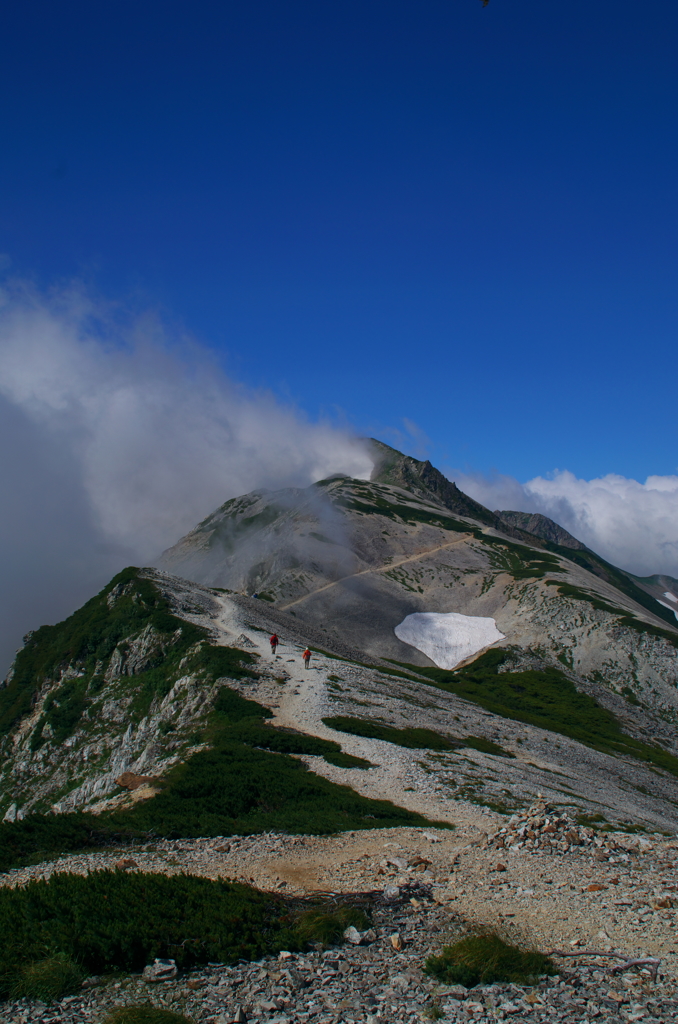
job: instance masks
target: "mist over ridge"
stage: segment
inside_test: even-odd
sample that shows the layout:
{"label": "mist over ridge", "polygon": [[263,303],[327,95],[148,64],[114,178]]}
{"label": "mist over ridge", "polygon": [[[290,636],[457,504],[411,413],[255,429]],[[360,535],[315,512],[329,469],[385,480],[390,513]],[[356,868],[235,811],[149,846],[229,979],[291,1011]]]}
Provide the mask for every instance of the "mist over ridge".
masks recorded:
{"label": "mist over ridge", "polygon": [[[0,512],[3,539],[2,622],[0,629],[0,668],[5,671],[24,631],[65,617],[127,564],[147,564],[227,500],[260,488],[302,487],[336,473],[368,479],[373,465],[363,440],[344,423],[310,421],[302,410],[263,390],[253,391],[228,378],[210,352],[151,313],[136,313],[93,296],[78,283],[43,292],[29,282],[7,282],[0,295],[0,460],[5,487]],[[644,484],[613,475],[585,482],[566,470],[522,483],[505,475],[490,479],[467,472],[446,472],[449,479],[487,508],[542,512],[613,563],[641,575],[661,572],[678,577],[678,476],[650,477]]]}
{"label": "mist over ridge", "polygon": [[207,350],[164,326],[156,315],[134,315],[94,299],[78,284],[44,293],[22,281],[4,288],[0,300],[0,455],[5,497],[0,507],[3,547],[1,595],[0,666],[4,673],[25,630],[65,617],[127,564],[149,564],[167,547],[224,501],[257,488],[304,486],[334,473],[368,478],[373,466],[363,444],[346,425],[310,421],[299,407],[284,404],[269,391],[248,389],[229,378]]}

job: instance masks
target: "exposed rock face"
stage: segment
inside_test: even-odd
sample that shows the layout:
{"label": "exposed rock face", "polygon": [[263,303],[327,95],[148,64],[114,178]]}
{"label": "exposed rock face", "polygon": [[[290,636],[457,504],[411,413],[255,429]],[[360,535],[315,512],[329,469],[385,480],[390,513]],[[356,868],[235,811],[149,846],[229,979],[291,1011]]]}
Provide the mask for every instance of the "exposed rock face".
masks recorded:
{"label": "exposed rock face", "polygon": [[535,537],[575,550],[586,550],[586,546],[574,537],[566,530],[547,517],[539,513],[530,513],[514,511],[496,511],[495,515],[504,523],[517,528]]}
{"label": "exposed rock face", "polygon": [[[177,618],[170,615],[158,619],[154,603],[161,599],[171,611],[180,613],[187,628],[199,626],[198,637],[210,637],[220,604],[207,589],[149,570],[132,571],[132,579],[105,589],[97,600],[109,614],[96,620],[101,654],[88,669],[88,657],[54,665],[47,675],[26,680],[24,691],[16,674],[3,694],[10,707],[27,697],[26,713],[0,739],[0,814],[4,806],[7,820],[15,820],[32,811],[68,811],[83,807],[96,809],[101,800],[123,802],[155,795],[158,776],[196,747],[190,739],[209,713],[214,688],[204,684],[199,670],[187,671],[194,646],[187,640]],[[38,648],[51,638],[38,631],[27,640]],[[144,674],[156,666],[160,668],[156,679]],[[124,633],[117,644],[109,637]],[[151,621],[153,615],[166,631]]]}

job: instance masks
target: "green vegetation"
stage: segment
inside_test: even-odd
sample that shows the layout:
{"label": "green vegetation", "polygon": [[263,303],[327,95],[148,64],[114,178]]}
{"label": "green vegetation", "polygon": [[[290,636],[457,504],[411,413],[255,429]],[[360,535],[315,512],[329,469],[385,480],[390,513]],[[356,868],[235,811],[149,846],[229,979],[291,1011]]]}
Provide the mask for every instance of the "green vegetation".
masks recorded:
{"label": "green vegetation", "polygon": [[523,949],[508,943],[495,934],[487,933],[468,936],[445,948],[440,956],[429,957],[425,964],[425,971],[445,984],[459,984],[470,987],[480,984],[491,984],[497,982],[511,982],[517,984],[532,984],[542,975],[554,975],[558,972],[549,957],[535,951]]}
{"label": "green vegetation", "polygon": [[12,956],[10,952],[10,963],[0,968],[0,993],[10,994],[13,999],[25,997],[49,1003],[66,995],[80,990],[84,976],[83,971],[75,961],[63,953],[58,953],[33,960],[12,964]]}
{"label": "green vegetation", "polygon": [[343,767],[369,767],[369,763],[343,753],[337,742],[275,729],[263,723],[271,714],[266,708],[223,686],[219,691],[203,739],[211,745],[175,767],[162,779],[162,793],[130,808],[101,814],[32,815],[21,821],[0,824],[0,871],[70,850],[89,849],[161,835],[175,838],[213,835],[248,834],[274,830],[308,834],[325,834],[352,829],[431,824],[423,817],[384,801],[370,800],[310,772],[302,762],[288,755],[292,753],[318,754]]}
{"label": "green vegetation", "polygon": [[323,723],[329,727],[341,732],[373,739],[383,740],[405,748],[415,749],[454,750],[458,748],[460,744],[445,737],[431,730],[420,728],[410,728],[400,729],[380,724],[375,722],[347,716],[335,716],[322,719]]}
{"label": "green vegetation", "polygon": [[640,706],[641,703],[634,691],[628,686],[624,686],[621,691],[624,696],[629,703],[635,706]]}
{"label": "green vegetation", "polygon": [[515,758],[514,754],[506,750],[496,743],[484,737],[468,736],[461,741],[461,745],[465,746],[490,755],[508,758]]}
{"label": "green vegetation", "polygon": [[324,756],[325,761],[338,767],[347,768],[367,769],[374,766],[369,760],[340,751],[337,753],[326,753]]}
{"label": "green vegetation", "polygon": [[469,736],[459,739],[448,737],[424,728],[408,728],[400,729],[368,720],[345,716],[323,717],[323,723],[329,727],[338,731],[367,738],[383,740],[408,749],[426,749],[444,751],[456,751],[463,747],[468,747],[487,754],[510,758],[515,756],[496,743],[483,737]]}
{"label": "green vegetation", "polygon": [[338,743],[292,730],[268,727],[262,719],[273,717],[271,711],[254,701],[248,700],[229,688],[223,687],[215,700],[214,709],[222,727],[222,736],[226,735],[223,731],[223,725],[227,723],[231,727],[228,733],[229,737],[248,746],[280,753],[322,756],[329,763],[342,767],[366,768],[371,766],[369,761],[344,753]]}
{"label": "green vegetation", "polygon": [[307,834],[325,834],[352,829],[424,824],[424,818],[383,801],[373,801],[360,796],[348,787],[339,786],[307,770],[303,762],[286,755],[249,747],[225,736],[216,740],[213,748],[196,753],[184,764],[176,766],[166,777],[164,790],[151,800],[138,803],[131,810],[105,816],[112,826],[168,836],[189,836],[249,834],[273,830]]}
{"label": "green vegetation", "polygon": [[[674,647],[678,648],[678,633],[667,630],[642,621],[622,609],[612,606],[599,596],[572,585],[553,580],[546,580],[547,585],[558,587],[558,593],[566,597],[590,603],[595,609],[604,611],[619,617],[619,625],[632,629],[642,634],[649,634],[669,641]],[[646,601],[639,601],[635,595],[633,599],[645,606],[652,600],[645,594]],[[639,593],[644,594],[639,588],[635,588]],[[651,607],[652,614],[657,614]]]}
{"label": "green vegetation", "polygon": [[[126,809],[102,814],[32,815],[19,822],[0,824],[0,871],[70,850],[89,849],[161,835],[182,836],[248,834],[275,829],[308,833],[328,833],[348,829],[425,823],[425,819],[384,801],[372,801],[316,775],[290,754],[318,755],[341,767],[368,768],[369,762],[344,753],[337,742],[277,729],[265,723],[272,712],[224,685],[218,691],[204,729],[189,740],[208,746],[172,769],[162,780],[162,791],[152,799]],[[17,662],[17,670],[11,685],[0,693],[0,718],[6,731],[29,706],[44,678],[57,678],[65,667],[79,666],[83,675],[68,679],[50,695],[31,740],[34,750],[46,741],[42,730],[49,724],[53,743],[62,741],[81,723],[83,712],[96,693],[107,659],[117,648],[122,658],[130,638],[149,625],[153,629],[150,660],[135,677],[121,677],[119,685],[133,688],[132,710],[148,707],[154,698],[168,692],[178,675],[192,670],[211,691],[216,680],[256,678],[256,657],[239,649],[213,646],[205,640],[205,631],[173,616],[153,583],[131,568],[118,575],[104,591],[58,627],[44,627],[30,637]],[[176,730],[168,721],[165,732]]]}
{"label": "green vegetation", "polygon": [[[65,669],[77,666],[80,676],[67,681],[46,701],[45,718],[53,727],[59,742],[71,734],[78,724],[87,704],[87,691],[91,684],[96,693],[102,665],[120,643],[124,654],[125,642],[148,626],[153,629],[157,640],[152,653],[147,656],[145,670],[136,677],[143,700],[167,686],[167,693],[173,682],[172,673],[191,646],[207,637],[204,630],[172,615],[168,604],[150,580],[140,577],[138,568],[130,567],[117,575],[101,592],[63,622],[53,626],[42,626],[28,637],[25,646],[17,655],[12,680],[0,693],[0,736],[8,733],[31,708],[35,696],[45,680],[58,679]],[[34,741],[39,745],[39,734]]]}
{"label": "green vegetation", "polygon": [[12,992],[17,984],[27,987],[27,978],[52,977],[57,956],[65,972],[72,971],[75,962],[92,975],[115,969],[137,972],[156,957],[172,957],[182,969],[209,961],[232,962],[240,958],[254,959],[281,948],[301,948],[288,910],[283,901],[244,885],[183,875],[168,877],[160,874],[101,871],[85,876],[58,874],[45,881],[32,881],[22,888],[0,888],[0,962],[3,966],[2,995]]}
{"label": "green vegetation", "polygon": [[493,560],[493,566],[507,572],[516,580],[541,578],[548,572],[556,572],[561,570],[560,560],[553,555],[544,551],[535,552],[525,545],[503,539],[481,534],[482,541],[492,546]]}
{"label": "green vegetation", "polygon": [[[650,595],[640,587],[624,572],[591,551],[585,550],[575,550],[561,546],[552,542],[546,542],[548,550],[561,555],[609,583],[655,616],[665,620],[670,625],[676,628],[676,620],[671,609],[666,609],[661,605]],[[678,642],[677,633],[670,633],[668,638]],[[644,627],[645,624],[632,620],[638,624],[632,628]]]}
{"label": "green vegetation", "polygon": [[678,776],[678,759],[657,746],[639,741],[623,733],[617,720],[611,712],[602,707],[590,696],[577,690],[573,683],[560,670],[553,668],[512,672],[498,671],[510,656],[509,651],[497,649],[487,652],[469,666],[453,672],[435,668],[404,665],[428,679],[432,684],[455,694],[505,718],[527,723],[545,730],[567,736],[600,751],[611,754],[628,756],[647,762]]}
{"label": "green vegetation", "polygon": [[303,911],[295,921],[294,929],[297,940],[303,947],[312,943],[321,943],[324,947],[340,943],[346,928],[353,926],[362,931],[368,929],[371,923],[365,911],[357,907],[347,906],[339,906],[329,910],[325,907],[319,906]]}
{"label": "green vegetation", "polygon": [[[352,496],[342,496],[335,499],[335,504],[348,510],[370,515],[379,515],[392,519],[396,519],[406,523],[422,523],[451,531],[471,534],[476,532],[484,537],[480,531],[474,531],[473,527],[468,523],[445,514],[443,510],[437,511],[433,506],[430,510],[412,506],[406,502],[398,503],[388,501],[380,495],[373,489],[364,493],[364,501]],[[359,489],[354,487],[353,491],[359,495]]]}
{"label": "green vegetation", "polygon": [[149,1003],[144,1004],[121,1007],[110,1012],[103,1020],[102,1024],[192,1024],[191,1020],[185,1016],[165,1009],[158,1008]]}
{"label": "green vegetation", "polygon": [[250,666],[256,663],[254,656],[237,648],[218,646],[202,643],[197,653],[192,656],[190,663],[190,669],[195,672],[201,672],[215,680],[224,677],[232,679],[257,678],[257,674]]}
{"label": "green vegetation", "polygon": [[183,971],[211,961],[226,963],[256,959],[284,949],[299,950],[316,941],[325,945],[340,941],[345,928],[352,924],[362,930],[370,925],[364,910],[355,907],[317,904],[301,909],[288,905],[283,898],[240,883],[189,876],[103,870],[84,876],[67,873],[53,875],[49,880],[31,881],[23,887],[0,889],[0,998],[23,995],[49,1000],[78,989],[85,973],[98,974],[112,970],[138,971],[155,958],[172,958]]}

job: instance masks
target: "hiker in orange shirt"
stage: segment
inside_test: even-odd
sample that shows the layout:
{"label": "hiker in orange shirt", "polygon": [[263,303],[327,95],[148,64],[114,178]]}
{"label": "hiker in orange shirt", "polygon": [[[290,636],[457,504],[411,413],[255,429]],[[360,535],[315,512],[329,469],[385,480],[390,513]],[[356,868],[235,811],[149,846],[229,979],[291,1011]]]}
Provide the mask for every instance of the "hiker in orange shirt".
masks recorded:
{"label": "hiker in orange shirt", "polygon": [[303,653],[302,656],[305,664],[305,668],[308,670],[311,657],[311,650],[307,647]]}

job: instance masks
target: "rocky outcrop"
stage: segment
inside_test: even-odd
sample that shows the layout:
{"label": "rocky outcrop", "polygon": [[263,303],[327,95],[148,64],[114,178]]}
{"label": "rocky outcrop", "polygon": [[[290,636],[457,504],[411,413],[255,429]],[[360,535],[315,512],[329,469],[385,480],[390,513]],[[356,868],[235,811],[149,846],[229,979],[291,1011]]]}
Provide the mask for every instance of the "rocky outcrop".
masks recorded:
{"label": "rocky outcrop", "polygon": [[502,511],[496,510],[495,514],[504,524],[515,527],[528,534],[573,550],[586,550],[586,546],[574,537],[566,530],[547,517],[539,513],[530,513],[514,511]]}

